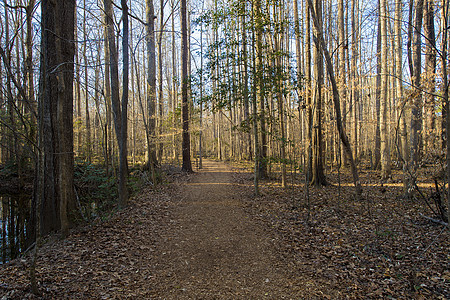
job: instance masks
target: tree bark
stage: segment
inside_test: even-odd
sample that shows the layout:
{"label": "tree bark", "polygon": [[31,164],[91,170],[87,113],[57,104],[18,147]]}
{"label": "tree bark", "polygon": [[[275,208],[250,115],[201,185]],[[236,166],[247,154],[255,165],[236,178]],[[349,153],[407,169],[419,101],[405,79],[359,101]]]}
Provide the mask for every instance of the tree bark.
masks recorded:
{"label": "tree bark", "polygon": [[435,121],[436,117],[435,106],[435,96],[434,98],[436,81],[436,40],[434,24],[434,0],[426,0],[425,4],[424,27],[424,33],[426,46],[425,61],[425,88],[427,92],[425,96],[425,105],[424,109],[426,118],[425,119],[423,133],[423,152],[427,153],[430,149],[435,147],[435,142],[436,138],[435,131]]}
{"label": "tree bark", "polygon": [[312,131],[312,162],[311,173],[312,171],[311,183],[318,186],[327,184],[326,178],[324,172],[323,164],[324,160],[323,155],[323,144],[322,121],[322,111],[323,93],[322,91],[324,78],[323,73],[323,59],[321,51],[321,46],[318,37],[322,31],[322,0],[314,0],[314,5],[308,0],[310,7],[310,11],[313,18],[314,26],[313,30],[314,42],[313,54],[314,60],[314,69],[315,85],[313,97],[313,118],[311,127]]}
{"label": "tree bark", "polygon": [[381,179],[387,179],[391,174],[391,165],[389,143],[387,112],[387,108],[389,99],[388,94],[388,72],[389,74],[388,65],[388,52],[387,21],[388,17],[387,12],[387,4],[386,0],[380,0],[380,17],[381,51],[381,80],[380,109],[380,133],[381,141],[380,145],[381,163]]}
{"label": "tree bark", "polygon": [[123,83],[121,109],[121,125],[120,140],[118,140],[119,146],[119,189],[122,193],[119,192],[119,205],[124,208],[127,204],[128,200],[127,177],[128,179],[128,163],[127,159],[128,153],[128,148],[127,144],[128,140],[128,109],[129,87],[129,33],[128,10],[127,0],[121,0],[122,11],[123,33],[122,46],[123,56],[122,54],[123,62]]}
{"label": "tree bark", "polygon": [[415,15],[414,38],[414,42],[412,55],[413,67],[413,78],[412,76],[413,91],[411,107],[411,119],[410,128],[411,132],[410,139],[410,165],[413,178],[410,179],[415,182],[415,173],[418,167],[419,153],[420,132],[422,123],[421,105],[422,100],[421,83],[421,34],[423,15],[424,0],[416,0]]}
{"label": "tree bark", "polygon": [[44,234],[60,228],[64,237],[68,234],[70,222],[67,214],[75,208],[75,202],[73,184],[74,157],[73,150],[73,83],[75,43],[74,45],[75,0],[61,1],[62,2],[43,0],[41,4],[42,14],[42,28],[40,93],[40,110],[41,136],[43,144],[44,168],[43,172],[44,177],[41,182],[44,191],[41,195],[41,230]]}
{"label": "tree bark", "polygon": [[181,76],[182,84],[182,126],[183,131],[182,140],[182,170],[188,172],[192,172],[190,145],[189,118],[189,99],[188,94],[189,84],[190,80],[188,72],[188,61],[189,57],[188,48],[187,15],[187,5],[186,0],[181,0],[181,25],[182,47],[181,55],[182,65],[182,72]]}
{"label": "tree bark", "polygon": [[159,161],[162,161],[163,151],[163,140],[162,136],[163,132],[163,114],[164,116],[163,107],[163,63],[162,46],[162,42],[164,26],[164,6],[165,8],[164,0],[160,0],[160,22],[158,40],[158,87],[159,85],[158,94],[159,109],[158,136],[159,141],[158,152],[158,157]]}
{"label": "tree bark", "polygon": [[108,43],[110,59],[109,65],[110,69],[111,91],[111,103],[113,115],[115,130],[119,148],[119,204],[122,206],[126,205],[128,198],[128,192],[126,184],[127,177],[126,136],[125,134],[125,142],[124,142],[122,133],[123,127],[122,117],[126,119],[126,115],[122,113],[122,109],[120,104],[119,87],[118,60],[118,52],[116,46],[116,39],[113,22],[113,13],[111,0],[104,0],[104,5],[106,17],[106,22]]}

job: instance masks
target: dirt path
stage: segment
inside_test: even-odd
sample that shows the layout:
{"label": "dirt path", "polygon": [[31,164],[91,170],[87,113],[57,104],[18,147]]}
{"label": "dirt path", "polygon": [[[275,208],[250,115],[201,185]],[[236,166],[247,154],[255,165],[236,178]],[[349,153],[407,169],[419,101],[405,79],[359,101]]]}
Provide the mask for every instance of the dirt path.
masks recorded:
{"label": "dirt path", "polygon": [[[204,165],[204,169],[190,176],[190,180],[144,191],[124,210],[117,212],[109,219],[92,226],[74,230],[67,239],[59,240],[54,237],[39,250],[36,272],[42,299],[264,299],[291,299],[299,285],[290,283],[288,276],[298,281],[298,275],[289,275],[288,268],[276,254],[275,243],[265,225],[260,224],[244,209],[243,200],[248,190],[233,183],[233,174],[226,164],[207,160]],[[0,299],[37,299],[31,293],[28,269],[31,259],[25,258],[0,266]]]}
{"label": "dirt path", "polygon": [[194,176],[192,181],[181,187],[182,198],[173,213],[173,222],[167,232],[168,236],[158,260],[155,274],[161,278],[154,278],[155,295],[164,298],[202,298],[211,299],[252,298],[256,299],[267,298],[283,298],[288,295],[286,280],[282,272],[283,268],[274,253],[270,238],[244,210],[239,195],[239,187],[233,184],[231,171],[225,164],[207,160],[202,170]]}

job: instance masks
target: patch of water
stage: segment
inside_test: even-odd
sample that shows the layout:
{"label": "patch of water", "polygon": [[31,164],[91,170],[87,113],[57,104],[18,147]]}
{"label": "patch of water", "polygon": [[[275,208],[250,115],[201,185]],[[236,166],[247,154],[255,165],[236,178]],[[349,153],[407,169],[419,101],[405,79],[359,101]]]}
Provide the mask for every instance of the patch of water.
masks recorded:
{"label": "patch of water", "polygon": [[0,195],[0,264],[5,263],[12,259],[16,258],[29,247],[30,241],[28,232],[31,232],[30,224],[31,224],[30,204],[31,200],[29,195],[20,194],[18,195]]}

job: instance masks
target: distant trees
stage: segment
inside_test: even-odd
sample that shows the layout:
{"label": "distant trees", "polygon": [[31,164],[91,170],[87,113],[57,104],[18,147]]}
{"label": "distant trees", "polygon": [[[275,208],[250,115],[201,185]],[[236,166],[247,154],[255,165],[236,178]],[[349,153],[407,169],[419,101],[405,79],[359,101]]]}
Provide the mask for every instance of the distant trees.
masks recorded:
{"label": "distant trees", "polygon": [[[157,182],[159,165],[173,163],[190,172],[198,154],[225,160],[248,159],[255,163],[255,193],[260,179],[278,178],[282,186],[288,186],[290,172],[294,178],[300,171],[310,184],[323,185],[332,180],[327,174],[342,166],[354,169],[368,165],[380,172],[381,180],[389,180],[397,167],[402,166],[411,193],[421,164],[442,160],[447,147],[448,81],[447,1],[420,0],[406,1],[308,1],[265,0],[196,2],[180,1],[79,1],[71,28],[72,18],[59,19],[61,14],[68,14],[73,2],[18,0],[11,4],[7,1],[0,2],[2,11],[0,41],[0,166],[10,164],[16,167],[21,187],[26,173],[36,171],[36,198],[42,199],[42,232],[69,228],[65,215],[72,210],[77,211],[77,186],[72,181],[73,168],[82,162],[101,167],[118,182],[120,207],[126,205],[128,197],[128,164],[150,166],[150,181]],[[40,59],[36,54],[39,44],[42,48]],[[40,35],[32,36],[36,28],[41,28]],[[34,14],[40,5],[42,15]],[[334,101],[339,99],[339,114]],[[330,52],[328,62],[325,49]],[[350,147],[354,165],[350,161]]]}

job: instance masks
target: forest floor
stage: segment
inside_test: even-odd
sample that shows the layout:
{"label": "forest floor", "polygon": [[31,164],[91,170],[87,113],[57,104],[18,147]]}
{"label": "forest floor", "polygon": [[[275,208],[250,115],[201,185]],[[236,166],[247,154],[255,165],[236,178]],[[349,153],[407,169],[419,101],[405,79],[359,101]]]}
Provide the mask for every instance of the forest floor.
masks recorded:
{"label": "forest floor", "polygon": [[[109,219],[87,227],[75,229],[67,239],[61,240],[54,236],[40,248],[37,266],[37,277],[42,298],[153,299],[374,299],[386,298],[409,299],[450,299],[450,233],[443,226],[434,224],[418,215],[424,206],[416,201],[400,199],[395,195],[401,187],[373,184],[372,174],[362,172],[361,177],[365,192],[361,201],[352,200],[352,188],[343,175],[341,188],[335,185],[310,189],[309,206],[303,186],[298,184],[284,190],[272,181],[263,182],[260,197],[253,197],[252,176],[244,166],[232,166],[206,159],[203,169],[193,174],[172,174],[172,183],[153,188],[148,187],[132,200],[127,208],[116,213]],[[28,270],[30,259],[25,257],[0,266],[0,299],[37,298],[30,293]]]}

